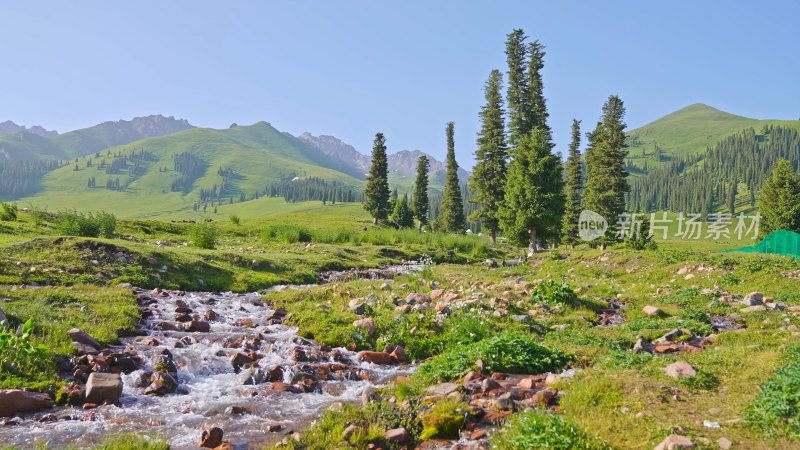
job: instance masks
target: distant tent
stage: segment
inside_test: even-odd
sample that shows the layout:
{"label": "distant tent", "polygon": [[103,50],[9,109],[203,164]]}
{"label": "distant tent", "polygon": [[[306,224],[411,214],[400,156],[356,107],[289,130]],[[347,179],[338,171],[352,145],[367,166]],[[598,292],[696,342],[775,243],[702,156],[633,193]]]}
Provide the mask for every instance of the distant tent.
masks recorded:
{"label": "distant tent", "polygon": [[726,250],[726,252],[761,253],[770,254],[774,254],[786,256],[791,256],[796,258],[800,258],[800,234],[792,231],[784,230],[779,230],[770,234],[757,244],[736,249]]}

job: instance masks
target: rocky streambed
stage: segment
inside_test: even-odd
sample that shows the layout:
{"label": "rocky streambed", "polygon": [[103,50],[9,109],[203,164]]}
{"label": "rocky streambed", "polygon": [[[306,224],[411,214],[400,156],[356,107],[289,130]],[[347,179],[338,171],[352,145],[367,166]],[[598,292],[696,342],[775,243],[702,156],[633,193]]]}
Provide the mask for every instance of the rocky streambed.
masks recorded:
{"label": "rocky streambed", "polygon": [[[385,384],[397,376],[412,373],[415,367],[394,358],[382,365],[359,360],[360,355],[343,348],[330,348],[298,336],[297,328],[283,324],[289,316],[282,308],[275,309],[257,293],[244,294],[168,291],[157,289],[152,291],[137,290],[144,318],[135,337],[122,338],[122,345],[105,349],[98,348],[84,338],[73,338],[84,355],[74,360],[70,375],[80,382],[88,381],[86,392],[74,384],[76,406],[58,408],[7,420],[5,426],[0,426],[0,443],[27,447],[46,442],[55,446],[65,445],[84,446],[101,442],[110,435],[126,432],[152,433],[168,440],[174,448],[196,448],[203,429],[218,427],[225,431],[225,439],[239,449],[282,439],[284,434],[307,424],[325,408],[336,402],[345,402],[358,400],[365,389]],[[121,396],[114,392],[117,373],[122,383]],[[90,400],[99,404],[83,404]]]}

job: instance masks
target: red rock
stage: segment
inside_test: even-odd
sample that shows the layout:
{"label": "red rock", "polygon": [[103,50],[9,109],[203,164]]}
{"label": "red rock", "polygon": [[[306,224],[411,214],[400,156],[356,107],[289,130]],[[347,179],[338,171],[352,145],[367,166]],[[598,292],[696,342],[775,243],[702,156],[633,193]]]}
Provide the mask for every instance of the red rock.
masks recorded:
{"label": "red rock", "polygon": [[391,355],[381,352],[367,351],[363,351],[357,354],[357,360],[364,361],[375,364],[391,364],[393,361]]}
{"label": "red rock", "polygon": [[152,346],[157,346],[161,344],[155,338],[151,337],[148,337],[144,339],[143,338],[142,343],[143,345]]}
{"label": "red rock", "polygon": [[209,321],[217,319],[218,315],[215,311],[211,310],[207,310],[204,314],[204,318]]}
{"label": "red rock", "polygon": [[470,440],[478,440],[486,438],[487,434],[485,430],[483,429],[475,429],[470,435]]}
{"label": "red rock", "polygon": [[238,319],[234,321],[234,326],[236,326],[248,328],[252,328],[255,326],[254,325],[251,319],[247,318],[243,319]]}
{"label": "red rock", "polygon": [[199,446],[203,448],[215,448],[222,445],[222,439],[224,434],[223,430],[217,427],[213,427],[210,431],[203,431],[201,437],[201,441]]}
{"label": "red rock", "polygon": [[300,393],[301,391],[300,389],[294,386],[290,385],[280,382],[274,382],[269,386],[268,390],[277,391],[289,392],[296,393]]}
{"label": "red rock", "polygon": [[232,356],[231,361],[233,367],[237,370],[246,364],[254,362],[251,358],[245,354],[241,353],[237,353]]}
{"label": "red rock", "polygon": [[54,403],[48,395],[44,394],[13,389],[14,390],[0,390],[0,417],[9,417],[19,413],[39,411],[53,407]]}
{"label": "red rock", "polygon": [[394,348],[390,354],[390,356],[394,362],[398,363],[402,363],[406,361],[406,355],[403,347],[398,345]]}
{"label": "red rock", "polygon": [[383,436],[385,439],[391,443],[403,443],[407,441],[411,437],[409,432],[404,428],[398,428],[386,431]]}
{"label": "red rock", "polygon": [[533,389],[536,387],[536,383],[534,378],[525,378],[520,381],[517,385],[518,388],[522,389],[526,389],[528,390]]}
{"label": "red rock", "polygon": [[551,405],[554,401],[557,395],[557,390],[550,387],[548,387],[536,393],[533,397],[534,402],[538,404],[547,405]]}
{"label": "red rock", "polygon": [[210,332],[210,323],[203,321],[196,321],[192,320],[187,326],[186,330],[190,332]]}

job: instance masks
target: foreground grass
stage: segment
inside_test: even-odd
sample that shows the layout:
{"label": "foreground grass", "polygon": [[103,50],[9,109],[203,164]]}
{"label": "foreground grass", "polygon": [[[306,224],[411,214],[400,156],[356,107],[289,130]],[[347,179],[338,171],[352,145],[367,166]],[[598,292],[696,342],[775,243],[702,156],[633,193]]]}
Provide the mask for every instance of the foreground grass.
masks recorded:
{"label": "foreground grass", "polygon": [[0,284],[37,284],[68,285],[86,283],[110,285],[126,282],[139,286],[192,290],[233,291],[253,291],[277,284],[306,284],[318,281],[318,271],[341,270],[356,267],[376,267],[427,256],[439,263],[477,261],[498,255],[497,251],[488,248],[486,238],[475,236],[457,236],[376,227],[363,218],[324,211],[255,220],[243,220],[240,225],[225,221],[211,224],[218,231],[214,248],[205,249],[194,247],[190,234],[192,224],[151,221],[119,221],[114,239],[84,238],[58,236],[48,223],[37,223],[31,215],[23,213],[17,222],[0,222]]}
{"label": "foreground grass", "polygon": [[65,332],[72,328],[81,328],[97,339],[102,344],[117,343],[119,336],[133,332],[140,316],[136,298],[129,289],[79,285],[70,288],[38,288],[19,289],[0,286],[0,306],[8,318],[12,330],[32,317],[35,324],[32,335],[33,342],[44,346],[47,350],[42,358],[16,370],[6,367],[0,371],[0,388],[14,388],[29,387],[33,389],[52,393],[64,382],[57,377],[57,364],[59,359],[71,356],[75,352]]}

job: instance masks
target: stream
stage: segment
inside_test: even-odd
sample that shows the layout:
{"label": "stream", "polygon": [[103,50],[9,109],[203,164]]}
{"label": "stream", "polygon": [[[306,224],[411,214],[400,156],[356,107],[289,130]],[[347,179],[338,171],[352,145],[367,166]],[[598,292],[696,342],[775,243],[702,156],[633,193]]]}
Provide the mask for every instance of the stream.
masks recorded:
{"label": "stream", "polygon": [[[332,349],[298,336],[298,328],[280,323],[285,312],[272,310],[269,302],[262,302],[263,292],[245,294],[138,290],[144,318],[139,325],[139,336],[122,338],[122,345],[111,347],[116,353],[125,351],[138,357],[138,369],[123,375],[123,393],[120,399],[121,406],[105,405],[87,410],[75,407],[58,408],[0,423],[0,443],[30,448],[46,442],[51,447],[96,445],[111,435],[132,432],[150,434],[168,440],[174,449],[197,448],[203,428],[220,427],[225,431],[224,439],[240,450],[281,440],[287,433],[309,424],[333,403],[359,401],[365,389],[386,385],[397,376],[414,373],[414,365],[378,365],[356,361],[356,353],[342,348]],[[161,396],[145,395],[140,378],[149,378],[165,350],[170,353],[177,369],[177,392]],[[211,329],[207,332],[173,331],[168,324],[177,324],[181,314],[192,314],[208,320]],[[251,352],[259,356],[250,368],[235,367],[231,360],[237,355]],[[288,287],[278,286],[267,290],[280,290]],[[209,309],[217,315],[209,320]],[[416,266],[405,266],[404,270],[414,270]]]}

